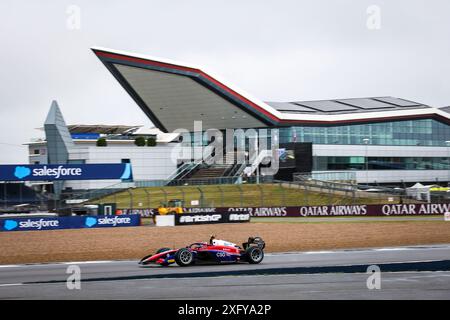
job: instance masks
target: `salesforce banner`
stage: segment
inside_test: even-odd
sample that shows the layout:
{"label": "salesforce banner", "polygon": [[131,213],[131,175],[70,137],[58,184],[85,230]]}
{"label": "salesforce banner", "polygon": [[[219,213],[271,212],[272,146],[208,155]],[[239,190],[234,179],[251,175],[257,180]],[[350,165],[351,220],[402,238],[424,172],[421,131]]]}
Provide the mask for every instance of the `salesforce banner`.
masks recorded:
{"label": "salesforce banner", "polygon": [[31,181],[54,180],[86,180],[109,179],[130,179],[132,174],[130,163],[120,163],[116,164],[73,164],[51,165],[0,165],[0,181]]}
{"label": "salesforce banner", "polygon": [[32,231],[47,230],[68,229],[91,228],[120,227],[124,227],[139,226],[141,223],[141,219],[140,215],[112,215],[108,216],[84,216],[62,217],[41,217],[19,218],[8,218],[0,219],[0,231]]}

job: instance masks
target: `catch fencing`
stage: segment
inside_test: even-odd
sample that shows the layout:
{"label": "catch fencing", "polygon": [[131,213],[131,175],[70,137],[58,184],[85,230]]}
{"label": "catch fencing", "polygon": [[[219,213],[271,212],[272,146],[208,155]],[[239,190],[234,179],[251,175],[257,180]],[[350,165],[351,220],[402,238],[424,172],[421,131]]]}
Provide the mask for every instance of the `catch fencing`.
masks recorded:
{"label": "catch fencing", "polygon": [[183,201],[183,207],[258,207],[291,206],[343,205],[372,204],[380,204],[389,203],[396,204],[421,202],[410,198],[403,194],[386,189],[381,192],[362,191],[351,185],[317,181],[304,183],[270,180],[272,181],[260,181],[260,183],[234,184],[225,185],[221,184],[190,185],[130,188],[117,192],[112,193],[104,197],[91,199],[89,203],[93,204],[106,203],[116,203],[118,209],[136,209],[155,208],[175,199]]}
{"label": "catch fencing", "polygon": [[[118,209],[136,209],[155,208],[174,199],[182,200],[184,207],[256,207],[338,205],[424,203],[405,194],[405,189],[358,185],[344,181],[353,177],[340,175],[341,181],[333,181],[304,178],[289,182],[276,180],[271,176],[252,177],[238,180],[234,177],[226,177],[210,179],[169,181],[165,180],[146,180],[118,183],[102,189],[86,191],[64,191],[60,199],[56,199],[52,194],[35,196],[34,203],[29,195],[29,189],[22,184],[15,184],[2,195],[0,189],[0,212],[12,212],[43,211],[60,212],[67,211],[90,204],[116,203]],[[431,203],[450,203],[450,194],[446,192],[441,192],[431,196]],[[14,202],[7,198],[14,192],[15,196]]]}

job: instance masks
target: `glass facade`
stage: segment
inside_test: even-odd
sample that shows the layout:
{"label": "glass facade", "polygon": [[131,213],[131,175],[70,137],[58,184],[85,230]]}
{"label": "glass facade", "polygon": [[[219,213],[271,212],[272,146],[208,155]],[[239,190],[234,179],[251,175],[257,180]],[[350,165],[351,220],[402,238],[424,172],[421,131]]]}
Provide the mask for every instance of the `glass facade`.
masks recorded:
{"label": "glass facade", "polygon": [[[450,147],[450,125],[445,124],[432,119],[421,119],[419,120],[397,121],[389,122],[360,124],[336,126],[299,126],[279,127],[275,128],[279,133],[279,143],[302,142],[309,142],[314,144],[347,145],[365,145],[365,139],[368,145],[405,146],[423,146]],[[255,129],[258,133],[260,138],[265,137],[269,147],[271,143],[271,128],[261,129]],[[190,132],[190,141],[191,145],[198,145],[197,140],[193,132]],[[201,143],[204,145],[209,145],[209,139],[203,134]],[[248,149],[248,136],[245,136],[243,143]],[[238,140],[235,136],[234,141],[235,145],[238,145]],[[226,137],[225,130],[222,131],[226,142]],[[249,130],[249,128],[244,128],[243,131]]]}
{"label": "glass facade", "polygon": [[355,145],[365,144],[363,139],[370,139],[368,144],[373,145],[415,146],[446,146],[446,141],[450,141],[450,126],[432,119],[421,119],[419,120],[414,120],[364,124],[337,126],[297,126],[280,128],[280,143],[291,142],[311,142],[315,144],[332,144]]}
{"label": "glass facade", "polygon": [[[368,157],[368,169],[371,170],[450,170],[450,159],[443,157]],[[367,165],[365,157],[356,156],[354,157],[349,156],[345,157],[318,156],[313,158],[313,170],[319,171],[324,170],[365,170]]]}

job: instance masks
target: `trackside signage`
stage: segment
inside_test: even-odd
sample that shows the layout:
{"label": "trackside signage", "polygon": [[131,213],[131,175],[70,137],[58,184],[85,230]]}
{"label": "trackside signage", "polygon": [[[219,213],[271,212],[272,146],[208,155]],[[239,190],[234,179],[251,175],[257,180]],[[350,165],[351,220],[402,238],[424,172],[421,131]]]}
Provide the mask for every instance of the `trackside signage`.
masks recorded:
{"label": "trackside signage", "polygon": [[[241,218],[240,214],[247,214],[253,217],[325,217],[329,216],[333,217],[338,216],[377,216],[434,215],[443,215],[447,212],[450,212],[450,203],[427,203],[423,204],[390,204],[368,205],[346,205],[324,206],[303,206],[281,207],[216,207],[194,208],[184,208],[184,212],[183,216],[193,216],[192,221],[196,221],[199,223],[201,219],[215,219],[213,218],[202,218],[201,215],[206,214],[212,215],[217,214],[235,214],[228,219],[231,220],[237,217]],[[121,212],[128,214],[139,214],[142,216],[151,216],[157,214],[157,208],[153,209],[122,209]],[[192,218],[185,218],[184,225]],[[217,220],[222,222],[222,217]]]}
{"label": "trackside signage", "polygon": [[51,165],[0,165],[0,181],[25,181],[70,180],[115,179],[130,179],[132,175],[130,163],[118,163],[116,164],[83,164],[75,165],[71,164]]}
{"label": "trackside signage", "polygon": [[139,226],[141,221],[141,215],[117,215],[115,216],[84,216],[62,217],[49,217],[41,218],[37,217],[29,218],[8,218],[0,219],[0,231],[31,231],[48,230],[67,229],[90,228],[121,227]]}
{"label": "trackside signage", "polygon": [[355,216],[390,216],[425,215],[444,215],[444,213],[450,211],[450,203],[429,203],[425,204],[392,204],[370,205],[346,205],[324,206],[309,206],[287,207],[241,207],[215,208],[214,212],[245,212],[254,217],[300,217]]}
{"label": "trackside signage", "polygon": [[249,222],[251,217],[249,213],[229,213],[225,212],[221,213],[217,213],[211,212],[207,213],[203,212],[197,213],[186,213],[175,215],[175,225],[182,225],[205,224],[228,223],[234,223]]}

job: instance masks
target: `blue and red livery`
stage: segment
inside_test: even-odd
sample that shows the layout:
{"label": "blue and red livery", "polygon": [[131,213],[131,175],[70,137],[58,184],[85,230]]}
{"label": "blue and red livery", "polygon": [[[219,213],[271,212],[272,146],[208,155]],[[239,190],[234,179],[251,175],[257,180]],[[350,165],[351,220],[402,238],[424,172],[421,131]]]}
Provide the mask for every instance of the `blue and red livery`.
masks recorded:
{"label": "blue and red livery", "polygon": [[183,248],[177,249],[161,248],[154,254],[146,256],[140,260],[139,265],[148,265],[153,264],[165,266],[175,263],[181,266],[187,266],[198,263],[231,263],[246,262],[252,264],[258,264],[263,260],[264,254],[265,242],[259,237],[250,237],[247,242],[243,243],[242,247],[236,245],[236,244],[222,240],[217,240],[212,236],[209,243],[205,242],[197,242]]}

